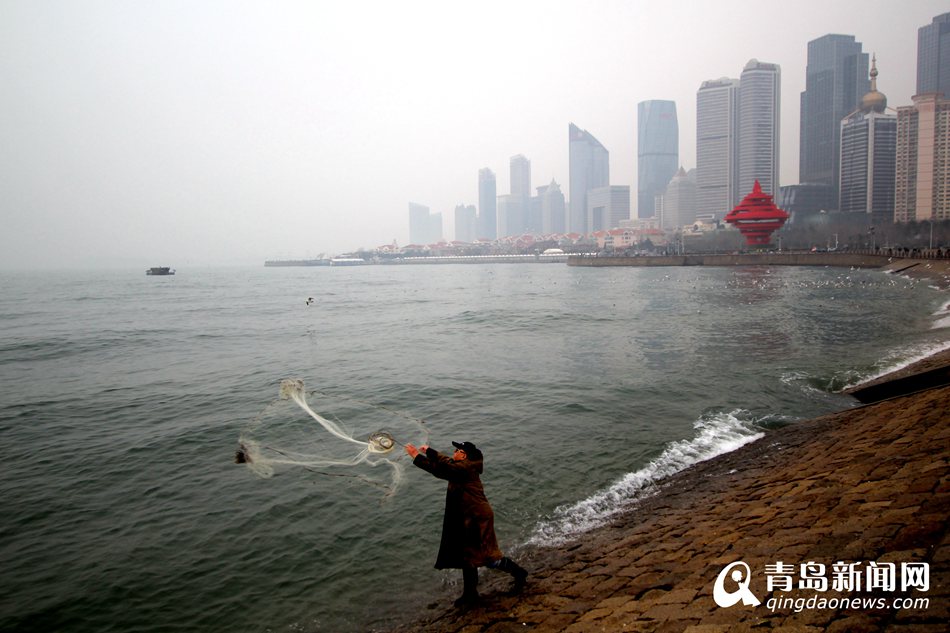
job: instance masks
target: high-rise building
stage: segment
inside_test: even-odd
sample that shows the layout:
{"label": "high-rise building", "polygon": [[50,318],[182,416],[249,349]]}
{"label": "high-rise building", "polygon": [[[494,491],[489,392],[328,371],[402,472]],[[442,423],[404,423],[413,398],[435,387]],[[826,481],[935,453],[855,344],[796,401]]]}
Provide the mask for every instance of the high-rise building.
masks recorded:
{"label": "high-rise building", "polygon": [[473,242],[477,237],[477,220],[476,207],[473,205],[457,205],[454,212],[455,228],[455,240],[463,242]]}
{"label": "high-rise building", "polygon": [[809,42],[807,46],[806,89],[801,93],[799,179],[800,183],[819,183],[834,187],[836,201],[839,177],[840,141],[840,121],[859,107],[862,96],[869,92],[868,69],[868,54],[862,52],[862,44],[851,35],[829,34]]}
{"label": "high-rise building", "polygon": [[[508,230],[515,231],[508,234],[518,234],[534,232],[534,219],[531,191],[531,168],[530,161],[522,154],[510,157],[510,195],[520,198],[520,226],[510,226]],[[536,218],[540,221],[540,212]]]}
{"label": "high-rise building", "polygon": [[667,184],[676,172],[679,163],[678,148],[678,126],[675,102],[666,100],[651,100],[638,103],[638,171],[637,218],[653,217],[655,196],[663,192]]}
{"label": "high-rise building", "polygon": [[877,74],[876,63],[872,59],[870,90],[864,97],[860,108],[842,120],[840,124],[841,148],[838,210],[844,213],[865,213],[874,226],[893,223],[894,217],[897,116],[886,112],[887,98],[877,90]]}
{"label": "high-rise building", "polygon": [[525,199],[531,198],[531,170],[530,161],[523,155],[519,154],[510,158],[510,194],[519,196]]}
{"label": "high-rise building", "polygon": [[429,221],[430,211],[428,207],[420,204],[410,202],[408,206],[409,210],[409,240],[411,244],[424,245],[429,243]]}
{"label": "high-rise building", "polygon": [[542,232],[542,206],[543,202],[540,193],[546,186],[538,188],[539,195],[533,196],[529,199],[525,220],[525,232],[534,235],[540,235]]}
{"label": "high-rise building", "polygon": [[778,192],[779,182],[780,96],[781,73],[779,65],[753,59],[748,62],[740,76],[738,103],[739,130],[738,143],[738,191],[743,195],[752,190],[754,183],[758,181],[763,191],[773,195]]}
{"label": "high-rise building", "polygon": [[739,87],[739,80],[724,77],[720,79],[703,82],[697,93],[697,175],[696,202],[697,212],[721,219],[734,207],[738,200],[737,185],[738,115],[737,99]]}
{"label": "high-rise building", "polygon": [[493,240],[497,238],[497,230],[496,181],[495,174],[488,168],[479,169],[478,200],[478,238]]}
{"label": "high-rise building", "polygon": [[428,206],[409,202],[409,209],[410,237],[410,243],[418,245],[426,245],[436,243],[442,240],[442,217],[441,213],[431,214]]}
{"label": "high-rise building", "polygon": [[897,152],[895,186],[895,222],[950,220],[950,161],[945,158],[950,155],[950,99],[943,98],[937,93],[932,92],[913,96],[913,105],[897,107]]}
{"label": "high-rise building", "polygon": [[950,98],[950,13],[945,13],[934,18],[931,24],[918,28],[917,91],[918,95],[935,92],[941,93],[946,98]]}
{"label": "high-rise building", "polygon": [[429,224],[430,238],[429,243],[438,243],[443,241],[443,216],[441,212],[437,213],[430,214]]}
{"label": "high-rise building", "polygon": [[621,221],[630,219],[630,186],[608,186],[610,185],[589,190],[587,197],[587,218],[586,222],[589,232],[618,228]]}
{"label": "high-rise building", "polygon": [[569,232],[586,234],[592,230],[587,223],[587,195],[591,189],[608,186],[609,182],[609,153],[598,140],[586,131],[571,123],[569,127]]}
{"label": "high-rise building", "polygon": [[523,197],[519,195],[512,195],[502,195],[497,197],[497,237],[502,238],[512,236],[522,235],[525,231],[525,222],[526,210]]}
{"label": "high-rise building", "polygon": [[777,206],[790,214],[789,224],[798,224],[806,222],[812,217],[822,215],[836,208],[838,204],[836,193],[837,188],[827,184],[815,183],[802,183],[793,185],[781,186],[778,195],[775,199]]}
{"label": "high-rise building", "polygon": [[567,223],[565,199],[557,182],[552,179],[551,184],[538,188],[538,197],[541,202],[541,234],[562,234],[566,232]]}
{"label": "high-rise building", "polygon": [[663,197],[663,215],[661,221],[662,229],[676,229],[693,223],[696,219],[696,188],[695,169],[688,173],[681,167],[667,185]]}

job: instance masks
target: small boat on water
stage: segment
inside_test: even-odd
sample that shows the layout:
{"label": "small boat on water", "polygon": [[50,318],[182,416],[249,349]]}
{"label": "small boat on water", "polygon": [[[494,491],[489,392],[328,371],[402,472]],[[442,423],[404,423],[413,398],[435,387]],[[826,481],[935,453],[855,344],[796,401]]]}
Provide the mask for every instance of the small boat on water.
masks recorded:
{"label": "small boat on water", "polygon": [[169,267],[150,267],[146,272],[147,275],[174,275],[175,271]]}

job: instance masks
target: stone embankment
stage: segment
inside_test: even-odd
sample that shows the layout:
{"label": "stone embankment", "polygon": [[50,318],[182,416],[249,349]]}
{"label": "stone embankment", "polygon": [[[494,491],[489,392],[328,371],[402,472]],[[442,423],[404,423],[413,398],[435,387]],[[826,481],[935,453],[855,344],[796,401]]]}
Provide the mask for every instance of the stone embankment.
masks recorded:
{"label": "stone embankment", "polygon": [[589,267],[615,267],[718,266],[796,266],[878,268],[888,272],[929,280],[935,285],[943,289],[950,287],[950,259],[944,258],[915,259],[894,257],[883,254],[867,252],[776,252],[770,253],[714,254],[696,254],[661,256],[624,256],[578,255],[568,257],[568,266]]}
{"label": "stone embankment", "polygon": [[[564,631],[569,633],[631,631],[706,633],[725,631],[853,632],[857,631],[944,632],[950,619],[950,543],[947,530],[950,511],[950,387],[943,386],[783,427],[736,451],[696,465],[663,482],[657,492],[613,523],[566,545],[518,553],[522,563],[532,571],[528,587],[520,597],[505,596],[506,577],[493,572],[482,573],[482,603],[467,612],[450,607],[455,594],[440,597],[423,618],[403,630],[451,632]],[[928,589],[833,590],[830,571],[837,562],[857,563],[863,575],[871,564],[928,563]],[[721,607],[712,598],[717,578],[726,566],[738,560],[750,565],[749,590],[762,604]],[[791,565],[793,582],[801,582],[801,564],[824,564],[827,590],[769,587],[766,565]],[[872,606],[796,607],[793,599],[814,597],[881,601]],[[895,609],[895,600],[926,598],[910,607]],[[771,603],[770,599],[793,598],[787,605]]]}
{"label": "stone embankment", "polygon": [[950,289],[950,260],[945,259],[937,260],[903,259],[893,259],[882,268],[885,272],[896,274],[920,280],[926,281],[935,287],[943,290]]}
{"label": "stone embankment", "polygon": [[657,256],[572,256],[567,259],[568,266],[595,267],[628,266],[635,267],[680,266],[757,266],[761,265],[776,266],[841,266],[863,268],[877,268],[885,266],[891,261],[888,256],[876,254],[848,253],[775,252],[769,253],[716,254],[696,254]]}

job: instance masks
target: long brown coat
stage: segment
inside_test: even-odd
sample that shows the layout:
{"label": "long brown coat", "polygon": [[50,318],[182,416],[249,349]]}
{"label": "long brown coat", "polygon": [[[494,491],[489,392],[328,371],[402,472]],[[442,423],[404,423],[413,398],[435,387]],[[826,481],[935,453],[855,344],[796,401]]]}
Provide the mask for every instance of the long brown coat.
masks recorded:
{"label": "long brown coat", "polygon": [[498,546],[493,526],[494,518],[493,511],[485,495],[480,478],[483,467],[482,460],[467,459],[455,461],[428,447],[424,457],[421,453],[413,459],[413,464],[437,477],[448,481],[440,549],[435,565],[437,569],[485,566],[502,558],[502,554]]}

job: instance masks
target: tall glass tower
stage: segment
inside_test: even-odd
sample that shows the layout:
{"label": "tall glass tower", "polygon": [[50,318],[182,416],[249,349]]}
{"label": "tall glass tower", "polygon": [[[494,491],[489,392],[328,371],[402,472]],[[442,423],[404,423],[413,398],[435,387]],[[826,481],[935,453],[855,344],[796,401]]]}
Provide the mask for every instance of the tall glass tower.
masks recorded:
{"label": "tall glass tower", "polygon": [[917,92],[918,95],[935,92],[943,93],[944,98],[950,99],[950,13],[945,13],[934,18],[931,24],[918,28]]}
{"label": "tall glass tower", "polygon": [[509,224],[509,235],[520,234],[529,231],[530,204],[531,200],[531,163],[524,155],[518,154],[510,158],[510,194],[518,199],[517,205],[520,209],[520,216],[515,224]]}
{"label": "tall glass tower", "polygon": [[495,174],[488,168],[479,169],[478,203],[477,237],[492,240],[497,239],[497,222],[496,181]]}
{"label": "tall glass tower", "polygon": [[862,44],[851,35],[829,34],[809,42],[807,46],[806,89],[801,94],[800,121],[800,156],[799,177],[800,183],[819,183],[838,188],[840,167],[840,121],[858,108],[862,98],[870,89],[868,74],[868,54],[862,52]]}
{"label": "tall glass tower", "polygon": [[587,197],[589,190],[609,185],[609,153],[599,141],[586,131],[571,123],[569,127],[569,218],[568,232],[587,234],[591,230],[587,222]]}
{"label": "tall glass tower", "polygon": [[677,171],[679,165],[678,148],[678,124],[675,102],[666,100],[650,100],[638,103],[638,171],[637,218],[648,218],[654,216],[654,201],[656,196],[662,194],[666,186]]}
{"label": "tall glass tower", "polygon": [[738,111],[737,105],[739,80],[726,77],[703,82],[697,93],[697,127],[696,212],[704,214],[712,214],[718,219],[724,218],[738,201],[737,191]]}
{"label": "tall glass tower", "polygon": [[779,65],[751,59],[747,64],[740,77],[738,107],[739,112],[738,193],[742,197],[752,191],[755,181],[759,181],[762,191],[774,195],[779,192],[780,85],[781,77]]}

